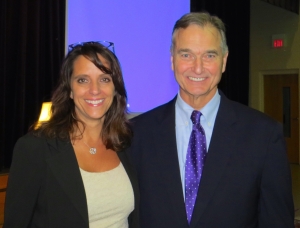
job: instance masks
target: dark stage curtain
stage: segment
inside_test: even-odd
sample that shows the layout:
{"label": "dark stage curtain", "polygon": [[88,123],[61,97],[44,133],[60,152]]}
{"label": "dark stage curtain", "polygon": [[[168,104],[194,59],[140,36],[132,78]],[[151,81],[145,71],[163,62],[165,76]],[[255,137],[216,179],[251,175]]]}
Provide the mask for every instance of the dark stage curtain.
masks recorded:
{"label": "dark stage curtain", "polygon": [[26,133],[30,125],[38,118],[42,102],[50,99],[51,93],[59,75],[59,71],[62,60],[64,56],[65,16],[65,0],[2,0],[0,4],[1,23],[0,44],[0,69],[1,73],[0,94],[0,105],[1,109],[0,114],[0,170],[9,168],[11,162],[13,147],[17,139]]}
{"label": "dark stage curtain", "polygon": [[250,0],[237,1],[235,0],[191,0],[191,12],[206,11],[221,18],[226,26],[226,34],[229,51],[229,55],[226,70],[222,77],[219,87],[226,95],[230,99],[237,101],[248,106],[249,88],[249,57],[250,27]]}

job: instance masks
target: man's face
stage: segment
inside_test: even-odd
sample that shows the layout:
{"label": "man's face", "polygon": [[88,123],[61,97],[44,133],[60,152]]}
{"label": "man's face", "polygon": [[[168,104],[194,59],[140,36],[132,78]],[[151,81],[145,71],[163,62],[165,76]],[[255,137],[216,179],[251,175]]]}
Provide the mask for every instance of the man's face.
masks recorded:
{"label": "man's face", "polygon": [[201,27],[197,25],[191,25],[184,29],[178,29],[175,35],[175,44],[173,48],[171,59],[172,66],[175,76],[180,88],[180,94],[183,100],[195,109],[201,109],[206,103],[210,101],[217,91],[217,86],[221,78],[222,74],[225,70],[228,53],[222,53],[221,44],[221,36],[216,28],[209,26]]}

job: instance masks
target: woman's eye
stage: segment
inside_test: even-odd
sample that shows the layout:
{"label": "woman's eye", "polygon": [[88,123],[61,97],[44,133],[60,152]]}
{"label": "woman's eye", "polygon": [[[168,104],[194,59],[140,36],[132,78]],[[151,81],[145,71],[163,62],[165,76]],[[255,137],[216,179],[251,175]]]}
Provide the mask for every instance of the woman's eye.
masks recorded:
{"label": "woman's eye", "polygon": [[100,81],[101,82],[107,83],[112,81],[111,75],[107,74],[105,74],[101,76]]}
{"label": "woman's eye", "polygon": [[77,80],[79,81],[77,82],[81,83],[84,83],[88,81],[87,79],[81,78]]}
{"label": "woman's eye", "polygon": [[102,77],[101,82],[110,82],[112,80],[109,78],[103,78]]}

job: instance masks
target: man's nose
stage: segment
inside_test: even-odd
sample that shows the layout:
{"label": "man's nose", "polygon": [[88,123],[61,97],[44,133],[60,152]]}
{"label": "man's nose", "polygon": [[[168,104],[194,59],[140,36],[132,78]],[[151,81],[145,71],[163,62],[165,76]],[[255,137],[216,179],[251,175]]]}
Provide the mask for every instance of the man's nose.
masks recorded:
{"label": "man's nose", "polygon": [[201,58],[196,58],[194,61],[193,65],[193,69],[196,74],[201,74],[203,70],[203,62]]}

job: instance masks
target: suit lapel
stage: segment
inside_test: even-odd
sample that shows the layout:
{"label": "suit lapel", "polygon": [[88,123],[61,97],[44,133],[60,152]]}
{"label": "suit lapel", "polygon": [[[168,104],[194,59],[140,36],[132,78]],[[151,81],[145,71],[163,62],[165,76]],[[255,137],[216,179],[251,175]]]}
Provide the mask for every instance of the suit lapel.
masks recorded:
{"label": "suit lapel", "polygon": [[209,203],[215,192],[229,160],[231,155],[234,151],[235,144],[234,129],[234,124],[237,118],[234,111],[230,107],[230,103],[228,99],[221,94],[221,101],[219,109],[217,115],[212,136],[207,158],[203,171],[202,177],[198,192],[196,203],[194,209],[194,214],[193,214],[190,227],[196,227],[196,226],[202,215]]}
{"label": "suit lapel", "polygon": [[166,110],[160,118],[158,118],[158,123],[159,129],[155,132],[151,132],[155,138],[155,155],[160,163],[159,168],[160,166],[159,174],[160,172],[160,177],[164,182],[166,184],[169,197],[172,203],[169,209],[173,210],[174,218],[179,221],[186,221],[186,215],[180,175],[180,171],[178,157],[176,141],[175,124],[175,108],[176,96],[172,101],[167,104]]}
{"label": "suit lapel", "polygon": [[75,154],[72,146],[69,141],[63,141],[55,139],[49,139],[48,142],[49,147],[51,156],[47,159],[47,163],[51,171],[58,181],[68,197],[69,197],[74,206],[79,212],[82,216],[86,223],[88,224],[88,213],[87,208],[86,197],[84,187],[79,168]]}

